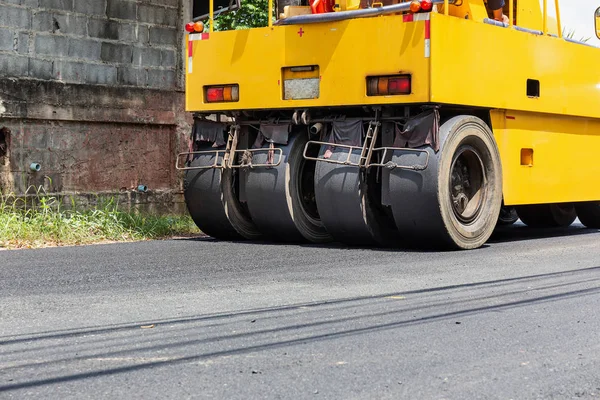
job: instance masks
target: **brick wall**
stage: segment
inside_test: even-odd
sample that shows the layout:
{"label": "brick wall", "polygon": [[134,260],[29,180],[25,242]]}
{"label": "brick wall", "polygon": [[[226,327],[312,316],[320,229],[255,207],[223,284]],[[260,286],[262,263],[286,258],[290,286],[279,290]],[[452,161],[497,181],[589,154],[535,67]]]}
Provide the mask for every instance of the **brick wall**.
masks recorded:
{"label": "brick wall", "polygon": [[[163,198],[180,198],[181,178],[174,170],[174,156],[184,149],[191,117],[184,112],[183,25],[190,15],[188,0],[0,0],[0,126],[11,131],[9,148],[0,159],[0,190],[22,193],[31,185],[44,185],[48,191],[62,193],[81,193],[132,190],[141,182]],[[29,170],[30,162],[39,162],[42,166],[40,173]],[[175,194],[165,197],[164,192]]]}

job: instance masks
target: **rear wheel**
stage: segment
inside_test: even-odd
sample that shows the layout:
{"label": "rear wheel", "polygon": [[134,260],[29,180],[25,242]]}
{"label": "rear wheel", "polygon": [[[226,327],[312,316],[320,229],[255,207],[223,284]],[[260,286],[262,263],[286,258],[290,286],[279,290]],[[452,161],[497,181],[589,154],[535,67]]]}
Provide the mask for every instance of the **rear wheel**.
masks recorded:
{"label": "rear wheel", "polygon": [[515,207],[521,221],[529,227],[538,228],[565,227],[570,226],[578,216],[573,205],[568,203],[563,204],[544,204],[524,205]]}
{"label": "rear wheel", "polygon": [[502,205],[498,219],[498,226],[507,226],[516,223],[519,218],[515,208]]}
{"label": "rear wheel", "polygon": [[500,208],[500,215],[498,215],[498,226],[505,226],[513,224],[519,220],[519,216],[516,209],[512,206],[508,206],[504,205],[504,199]]}
{"label": "rear wheel", "polygon": [[[208,168],[206,169],[195,169],[186,171],[184,179],[184,195],[187,207],[191,217],[202,232],[208,235],[221,240],[259,239],[261,235],[252,221],[248,213],[237,198],[238,178],[237,172],[230,169]],[[199,154],[190,164],[189,167],[209,166],[215,163],[216,153]],[[218,157],[218,163],[222,163],[222,157]]]}
{"label": "rear wheel", "polygon": [[[430,156],[428,167],[422,171],[395,169],[390,176],[390,197],[392,201],[392,210],[397,227],[405,240],[422,247],[446,247],[462,249],[471,249],[480,247],[489,239],[497,223],[502,201],[502,174],[499,154],[491,130],[481,119],[471,116],[456,116],[444,123],[440,128],[441,150],[436,153],[429,147],[424,147]],[[392,158],[398,165],[422,164],[422,161],[406,159],[423,156],[398,152]]]}
{"label": "rear wheel", "polygon": [[[374,190],[373,186],[369,185],[370,175],[355,166],[348,166],[318,161],[315,176],[317,205],[326,228],[336,241],[349,245],[360,246],[387,246],[394,245],[394,239],[397,233],[387,226],[386,217],[380,214],[370,195],[369,191]],[[339,161],[347,161],[348,151],[339,147],[333,150],[330,160]],[[355,150],[350,158],[350,162],[357,163],[360,157],[360,150]],[[322,146],[321,150],[322,154],[328,146]]]}
{"label": "rear wheel", "polygon": [[[314,161],[305,160],[302,155],[306,143],[308,139],[308,131],[290,134],[288,144],[283,146],[277,145],[283,152],[281,165],[270,168],[259,167],[248,170],[245,188],[249,212],[258,229],[265,235],[277,241],[292,242],[304,242],[308,241],[318,243],[331,241],[331,237],[321,221],[315,200],[314,187]],[[253,163],[267,163],[268,152],[257,152],[253,157]],[[279,157],[275,152],[275,160]],[[269,148],[267,143],[264,147]]]}
{"label": "rear wheel", "polygon": [[575,204],[576,213],[579,219],[584,226],[595,229],[600,229],[600,202],[587,202],[585,203],[579,203]]}

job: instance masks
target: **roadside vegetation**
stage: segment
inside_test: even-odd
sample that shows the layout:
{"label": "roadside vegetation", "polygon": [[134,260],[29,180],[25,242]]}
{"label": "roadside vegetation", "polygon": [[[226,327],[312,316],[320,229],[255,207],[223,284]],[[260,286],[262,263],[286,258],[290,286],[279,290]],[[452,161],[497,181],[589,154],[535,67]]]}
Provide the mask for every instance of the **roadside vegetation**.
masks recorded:
{"label": "roadside vegetation", "polygon": [[168,238],[175,236],[189,236],[201,234],[189,216],[165,216],[121,210],[114,198],[99,198],[95,207],[79,207],[71,197],[68,207],[58,198],[45,193],[42,188],[30,188],[24,197],[11,194],[0,194],[0,249],[45,247],[126,241],[133,241]]}

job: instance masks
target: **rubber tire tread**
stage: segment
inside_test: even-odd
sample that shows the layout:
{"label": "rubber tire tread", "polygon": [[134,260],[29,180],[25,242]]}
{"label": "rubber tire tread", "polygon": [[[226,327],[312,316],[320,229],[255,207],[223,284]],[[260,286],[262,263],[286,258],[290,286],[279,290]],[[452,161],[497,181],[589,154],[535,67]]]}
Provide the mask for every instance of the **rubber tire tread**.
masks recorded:
{"label": "rubber tire tread", "polygon": [[582,224],[588,228],[595,229],[600,229],[600,202],[588,202],[584,203],[579,203],[575,204],[575,207],[578,217]]}
{"label": "rubber tire tread", "polygon": [[[369,195],[368,176],[357,167],[318,161],[315,171],[315,190],[317,206],[324,225],[335,241],[354,246],[396,247],[398,243],[398,232],[388,226],[385,220],[386,216],[381,215],[376,209]],[[337,161],[347,161],[348,150],[339,147],[334,149],[330,159]],[[357,163],[360,157],[360,150],[355,150],[350,157],[351,162]],[[322,145],[319,154],[321,158],[329,146]],[[374,167],[369,172],[375,172]]]}
{"label": "rubber tire tread", "polygon": [[[445,250],[450,249],[473,249],[481,247],[489,238],[496,227],[502,202],[502,168],[499,154],[493,134],[485,122],[475,116],[461,115],[452,118],[442,124],[439,131],[440,149],[436,154],[429,145],[419,148],[429,153],[429,164],[425,170],[417,171],[396,168],[390,173],[389,196],[392,201],[392,212],[397,226],[406,244],[416,247]],[[464,143],[473,142],[483,147],[480,152],[485,151],[484,155],[488,160],[486,175],[490,181],[482,209],[472,226],[461,224],[454,215],[450,201],[450,168],[455,151]],[[391,159],[399,164],[406,164],[406,154],[395,154]],[[414,159],[415,164],[423,163],[420,159]]]}
{"label": "rubber tire tread", "polygon": [[[271,168],[257,167],[248,171],[246,177],[246,195],[249,212],[258,229],[267,237],[277,242],[303,243],[308,242],[320,243],[332,241],[331,237],[320,222],[314,223],[303,214],[297,182],[303,157],[304,146],[308,140],[308,132],[299,132],[290,134],[288,144],[284,146],[276,145],[283,150],[281,165]],[[265,163],[267,159],[267,152],[258,152],[253,155],[253,163]],[[263,148],[268,148],[268,144],[264,144]],[[279,157],[276,152],[275,158]]]}
{"label": "rubber tire tread", "polygon": [[[261,235],[247,215],[243,211],[232,189],[231,183],[233,171],[229,169],[209,168],[211,169],[187,170],[184,176],[184,197],[189,214],[201,231],[205,234],[219,240],[230,240],[234,241],[247,239],[252,240],[260,239]],[[191,162],[189,166],[200,166],[213,165],[216,154],[200,154]]]}
{"label": "rubber tire tread", "polygon": [[577,217],[577,214],[574,206],[569,208],[569,209],[566,213],[555,204],[534,204],[532,205],[522,205],[516,207],[519,217],[523,223],[529,227],[536,228],[547,228],[568,227],[574,222]]}

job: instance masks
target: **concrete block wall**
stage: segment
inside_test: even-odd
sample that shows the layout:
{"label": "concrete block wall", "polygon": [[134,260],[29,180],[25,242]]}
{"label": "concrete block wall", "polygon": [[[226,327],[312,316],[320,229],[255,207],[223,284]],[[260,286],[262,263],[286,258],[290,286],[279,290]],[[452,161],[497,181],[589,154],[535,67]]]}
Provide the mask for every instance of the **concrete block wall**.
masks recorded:
{"label": "concrete block wall", "polygon": [[[82,194],[132,191],[139,184],[147,185],[150,190],[144,201],[173,201],[173,209],[181,210],[182,192],[181,176],[174,169],[176,153],[186,150],[191,118],[184,110],[183,26],[191,14],[188,0],[0,0],[0,127],[10,133],[6,148],[0,155],[0,191],[22,193],[30,186],[42,186],[50,193],[75,193]],[[30,162],[39,162],[42,166],[41,172],[32,172],[29,168]]]}
{"label": "concrete block wall", "polygon": [[139,1],[117,0],[0,0],[0,75],[7,77],[26,77],[70,83],[130,86],[163,89],[181,89],[183,84],[181,69],[181,48],[182,5],[180,0],[145,0]]}

